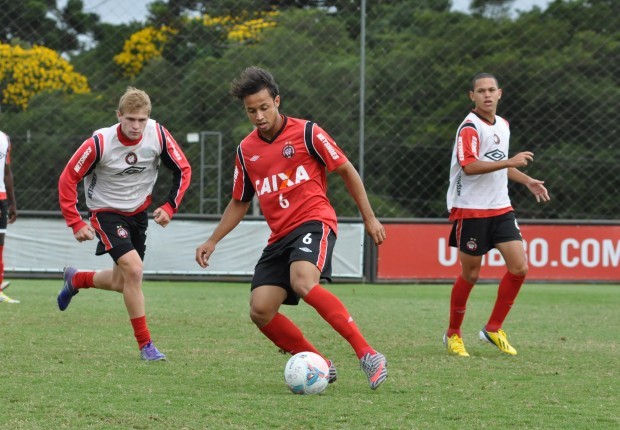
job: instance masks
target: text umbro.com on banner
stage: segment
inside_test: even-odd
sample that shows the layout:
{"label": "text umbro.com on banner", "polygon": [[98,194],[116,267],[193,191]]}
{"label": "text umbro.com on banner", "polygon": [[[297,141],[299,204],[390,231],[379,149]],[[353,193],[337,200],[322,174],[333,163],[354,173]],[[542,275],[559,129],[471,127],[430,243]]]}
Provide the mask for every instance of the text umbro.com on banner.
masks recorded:
{"label": "text umbro.com on banner", "polygon": [[[620,226],[588,225],[551,225],[521,224],[520,226],[528,259],[529,270],[527,276],[528,280],[553,281],[620,281]],[[448,246],[448,239],[451,227],[449,223],[441,224],[392,224],[386,225],[388,239],[378,250],[377,278],[382,281],[397,280],[453,280],[460,272],[457,249]],[[498,251],[494,249],[483,257],[481,277],[501,279],[505,272],[505,264]]]}

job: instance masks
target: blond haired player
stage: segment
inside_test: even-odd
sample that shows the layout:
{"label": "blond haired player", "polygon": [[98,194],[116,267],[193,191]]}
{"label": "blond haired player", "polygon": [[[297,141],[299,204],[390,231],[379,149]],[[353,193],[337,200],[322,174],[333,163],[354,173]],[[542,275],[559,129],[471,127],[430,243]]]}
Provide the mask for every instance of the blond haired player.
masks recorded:
{"label": "blond haired player", "polygon": [[[79,147],[66,166],[59,179],[59,197],[61,210],[68,226],[72,229],[75,239],[80,242],[98,237],[96,255],[109,254],[114,261],[113,268],[99,272],[85,271],[81,272],[72,266],[64,269],[64,285],[57,298],[59,310],[63,311],[68,307],[73,297],[82,289],[93,288],[115,291],[122,294],[142,359],[149,361],[164,360],[165,356],[153,344],[146,320],[144,296],[142,290],[143,262],[148,222],[147,210],[151,203],[151,195],[160,163],[170,170],[173,178],[169,193],[164,202],[154,212],[154,222],[165,228],[178,209],[191,178],[191,168],[181,149],[165,127],[150,118],[151,108],[150,97],[143,91],[130,86],[120,99],[117,112],[118,123],[110,127],[99,129]],[[77,184],[83,180],[86,204],[89,211],[89,225],[84,221],[77,210]]]}

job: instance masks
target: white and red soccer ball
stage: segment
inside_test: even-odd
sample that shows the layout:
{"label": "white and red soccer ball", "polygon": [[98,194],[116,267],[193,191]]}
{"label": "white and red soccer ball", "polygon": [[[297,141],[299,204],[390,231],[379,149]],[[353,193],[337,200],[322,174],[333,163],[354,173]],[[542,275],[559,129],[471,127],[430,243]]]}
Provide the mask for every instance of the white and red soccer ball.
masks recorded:
{"label": "white and red soccer ball", "polygon": [[286,384],[293,393],[298,394],[318,394],[324,391],[328,385],[329,375],[329,367],[326,361],[322,357],[315,353],[311,352],[301,352],[292,356],[288,361],[284,370],[284,376]]}

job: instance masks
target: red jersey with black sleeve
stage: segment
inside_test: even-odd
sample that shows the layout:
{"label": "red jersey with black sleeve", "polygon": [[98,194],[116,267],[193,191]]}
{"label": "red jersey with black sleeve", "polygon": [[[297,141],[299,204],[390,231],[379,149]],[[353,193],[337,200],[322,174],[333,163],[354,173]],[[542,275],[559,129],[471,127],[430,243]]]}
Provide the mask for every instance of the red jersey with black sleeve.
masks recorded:
{"label": "red jersey with black sleeve", "polygon": [[261,210],[271,230],[270,244],[282,238],[303,223],[314,220],[324,222],[337,232],[337,220],[335,212],[327,197],[327,171],[332,171],[349,160],[330,136],[318,125],[310,121],[283,116],[283,125],[279,132],[270,140],[264,139],[256,129],[238,145],[234,176],[233,199],[248,202],[257,194]]}
{"label": "red jersey with black sleeve", "polygon": [[78,148],[61,174],[58,185],[60,207],[67,224],[75,233],[85,225],[77,208],[77,184],[84,180],[86,204],[90,212],[109,211],[121,213],[129,216],[146,210],[151,202],[151,193],[157,177],[160,161],[171,171],[173,176],[171,189],[162,208],[171,216],[178,211],[178,207],[191,181],[191,167],[181,149],[167,129],[150,118],[140,139],[131,140],[122,134],[120,124],[98,130]]}

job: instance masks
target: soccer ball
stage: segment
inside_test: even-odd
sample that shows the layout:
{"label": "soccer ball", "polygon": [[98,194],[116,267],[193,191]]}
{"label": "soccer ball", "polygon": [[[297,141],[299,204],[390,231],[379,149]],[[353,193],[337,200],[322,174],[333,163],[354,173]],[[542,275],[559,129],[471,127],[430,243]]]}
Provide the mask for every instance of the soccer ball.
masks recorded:
{"label": "soccer ball", "polygon": [[286,384],[293,393],[298,394],[317,394],[323,392],[326,388],[328,384],[329,372],[329,368],[326,361],[322,357],[315,353],[311,352],[301,352],[292,356],[288,361],[284,370],[284,376]]}

